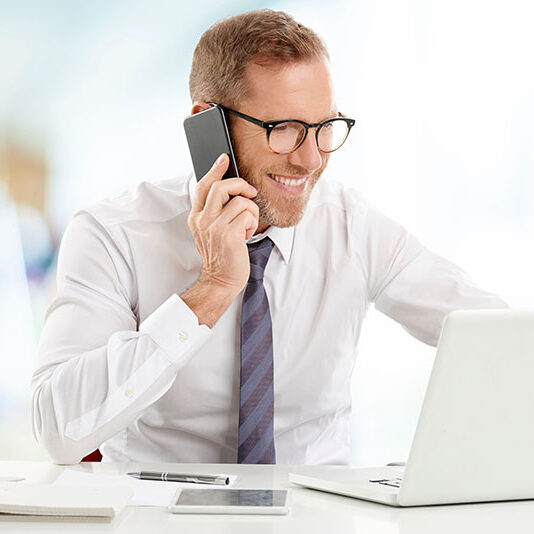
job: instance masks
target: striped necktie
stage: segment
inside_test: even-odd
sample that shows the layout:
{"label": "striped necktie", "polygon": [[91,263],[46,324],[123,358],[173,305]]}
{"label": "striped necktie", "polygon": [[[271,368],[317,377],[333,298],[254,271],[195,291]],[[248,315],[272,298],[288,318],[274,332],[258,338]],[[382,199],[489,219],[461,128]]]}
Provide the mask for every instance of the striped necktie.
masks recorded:
{"label": "striped necktie", "polygon": [[248,245],[250,261],[250,276],[243,296],[241,320],[241,353],[240,398],[238,441],[238,463],[255,464],[272,464],[276,462],[273,431],[274,396],[273,391],[273,359],[272,326],[268,300],[263,284],[264,271],[274,244],[268,237],[258,242]]}

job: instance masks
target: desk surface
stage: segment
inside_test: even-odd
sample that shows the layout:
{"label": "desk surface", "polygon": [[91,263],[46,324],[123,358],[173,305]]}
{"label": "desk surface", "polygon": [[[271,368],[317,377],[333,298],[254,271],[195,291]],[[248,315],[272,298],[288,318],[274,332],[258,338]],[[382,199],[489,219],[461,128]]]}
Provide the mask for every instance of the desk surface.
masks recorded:
{"label": "desk surface", "polygon": [[119,474],[142,469],[207,473],[220,472],[238,475],[235,488],[262,488],[291,489],[291,510],[288,516],[236,516],[182,515],[170,514],[164,508],[146,507],[131,507],[111,524],[68,522],[24,522],[8,519],[0,520],[0,532],[35,533],[40,531],[68,533],[99,532],[111,532],[124,534],[173,533],[283,534],[326,532],[330,534],[377,534],[464,533],[481,532],[485,534],[531,530],[534,513],[534,501],[427,507],[400,509],[298,487],[288,482],[288,473],[295,469],[288,466],[271,466],[184,464],[85,464],[64,467],[42,462],[0,462],[0,475],[24,476],[30,482],[51,483],[65,469],[112,474]]}

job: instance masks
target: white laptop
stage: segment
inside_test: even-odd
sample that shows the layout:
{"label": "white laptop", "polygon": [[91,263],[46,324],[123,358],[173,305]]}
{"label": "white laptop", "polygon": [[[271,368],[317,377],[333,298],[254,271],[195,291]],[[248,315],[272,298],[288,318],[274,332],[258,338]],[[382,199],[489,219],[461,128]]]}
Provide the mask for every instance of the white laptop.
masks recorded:
{"label": "white laptop", "polygon": [[290,474],[289,481],[311,488],[395,506],[410,506],[526,499],[534,499],[534,309],[513,310],[466,310],[451,312],[444,323],[435,360],[406,467],[386,467],[371,469],[320,466],[303,468]]}

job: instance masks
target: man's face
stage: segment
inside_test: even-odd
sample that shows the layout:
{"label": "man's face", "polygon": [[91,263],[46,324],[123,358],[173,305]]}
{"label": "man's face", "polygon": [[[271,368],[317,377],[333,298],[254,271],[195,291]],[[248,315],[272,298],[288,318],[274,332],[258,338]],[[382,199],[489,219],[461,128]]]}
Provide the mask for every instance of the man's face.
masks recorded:
{"label": "man's face", "polygon": [[[286,227],[296,225],[302,217],[311,192],[327,164],[328,154],[321,152],[317,147],[314,129],[310,130],[303,144],[293,153],[282,155],[273,153],[268,146],[265,129],[240,118],[232,117],[232,138],[240,175],[259,191],[254,201],[260,208],[259,232],[270,226]],[[239,111],[265,121],[296,119],[311,123],[318,123],[337,116],[328,66],[322,59],[285,65],[276,64],[267,66],[254,64],[248,66],[245,75],[250,95],[234,107]]]}

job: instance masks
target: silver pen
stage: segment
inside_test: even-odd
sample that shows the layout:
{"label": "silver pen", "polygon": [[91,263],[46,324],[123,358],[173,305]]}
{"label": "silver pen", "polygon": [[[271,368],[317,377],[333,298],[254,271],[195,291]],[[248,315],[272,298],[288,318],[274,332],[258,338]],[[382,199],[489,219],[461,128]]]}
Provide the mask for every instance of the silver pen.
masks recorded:
{"label": "silver pen", "polygon": [[141,480],[153,480],[171,482],[180,482],[215,485],[228,485],[230,482],[230,477],[226,475],[213,475],[191,474],[182,473],[160,472],[142,471],[140,472],[135,472],[127,473],[127,475]]}

